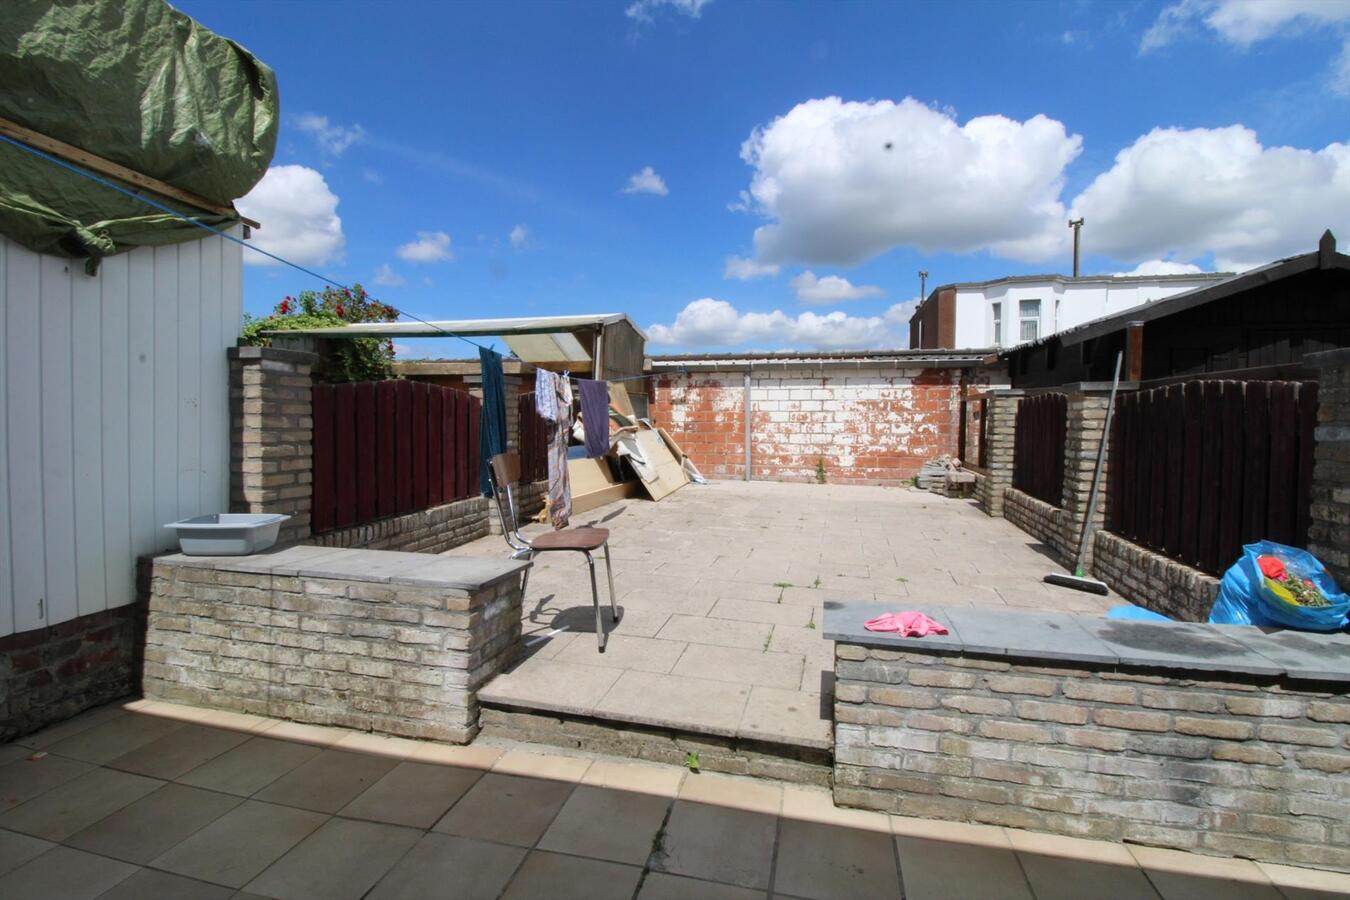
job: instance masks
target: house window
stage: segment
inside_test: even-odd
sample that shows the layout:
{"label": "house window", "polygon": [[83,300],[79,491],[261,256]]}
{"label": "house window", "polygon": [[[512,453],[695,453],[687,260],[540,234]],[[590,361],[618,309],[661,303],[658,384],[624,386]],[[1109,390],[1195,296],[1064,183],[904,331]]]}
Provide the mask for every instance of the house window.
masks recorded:
{"label": "house window", "polygon": [[992,304],[993,318],[993,346],[1001,346],[1002,342],[1002,320],[1001,311],[1002,307],[1000,303]]}
{"label": "house window", "polygon": [[1019,302],[1020,340],[1025,341],[1035,341],[1039,336],[1040,314],[1041,300],[1023,300]]}

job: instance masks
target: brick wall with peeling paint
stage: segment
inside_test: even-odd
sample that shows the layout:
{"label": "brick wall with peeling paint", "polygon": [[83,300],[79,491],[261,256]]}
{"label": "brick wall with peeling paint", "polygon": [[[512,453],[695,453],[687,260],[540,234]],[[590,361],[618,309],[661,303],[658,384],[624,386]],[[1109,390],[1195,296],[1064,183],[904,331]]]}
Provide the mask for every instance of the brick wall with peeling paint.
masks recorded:
{"label": "brick wall with peeling paint", "polygon": [[[926,460],[957,453],[961,395],[960,370],[927,368],[794,369],[785,374],[781,366],[763,374],[751,373],[752,477],[757,480],[815,481],[818,461],[823,462],[826,478],[830,483],[897,485],[914,476]],[[664,373],[656,376],[651,409],[654,420],[667,429],[708,478],[737,479],[744,477],[744,372]]]}

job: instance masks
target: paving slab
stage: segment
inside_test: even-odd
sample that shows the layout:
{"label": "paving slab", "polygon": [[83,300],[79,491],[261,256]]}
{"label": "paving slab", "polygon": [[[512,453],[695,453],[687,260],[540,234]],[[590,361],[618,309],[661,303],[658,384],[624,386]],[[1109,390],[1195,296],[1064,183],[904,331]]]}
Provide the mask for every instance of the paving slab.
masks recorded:
{"label": "paving slab", "polygon": [[[479,691],[480,702],[512,706],[521,706],[582,715],[590,714],[616,682],[629,670],[597,665],[583,665],[555,660],[537,660],[530,657],[510,671],[496,677]],[[594,645],[583,636],[576,643],[598,653]]]}
{"label": "paving slab", "polygon": [[749,686],[714,680],[624,670],[609,691],[595,706],[593,712],[599,717],[656,726],[672,726],[696,732],[732,737],[736,735],[750,691]]}
{"label": "paving slab", "polygon": [[[869,602],[876,613],[937,606],[1045,612],[1071,607],[1092,613],[1120,601],[1116,598],[1065,598],[1039,583],[1045,572],[1062,571],[1037,549],[1037,542],[1005,520],[987,517],[971,504],[908,489],[757,482],[717,482],[706,486],[692,485],[657,503],[638,499],[619,501],[575,519],[576,524],[598,521],[611,530],[612,561],[623,617],[616,625],[604,617],[611,644],[605,656],[594,653],[594,618],[585,566],[546,556],[535,560],[524,605],[526,641],[549,635],[528,658],[486,686],[484,701],[555,713],[576,713],[731,736],[742,728],[728,709],[744,711],[749,695],[726,697],[714,688],[702,714],[686,689],[649,676],[675,675],[793,692],[782,700],[789,707],[831,690],[832,643],[825,638],[827,604]],[[717,653],[701,647],[795,656],[795,678],[770,677],[739,653]],[[489,536],[447,552],[442,558],[505,558],[510,552],[500,536]],[[548,527],[531,523],[526,533],[545,533]],[[779,728],[785,739],[797,728]],[[674,717],[662,722],[655,709]]]}
{"label": "paving slab", "polygon": [[772,652],[766,649],[743,649],[701,644],[689,644],[670,674],[750,685],[794,689],[800,684],[804,661],[800,654]]}

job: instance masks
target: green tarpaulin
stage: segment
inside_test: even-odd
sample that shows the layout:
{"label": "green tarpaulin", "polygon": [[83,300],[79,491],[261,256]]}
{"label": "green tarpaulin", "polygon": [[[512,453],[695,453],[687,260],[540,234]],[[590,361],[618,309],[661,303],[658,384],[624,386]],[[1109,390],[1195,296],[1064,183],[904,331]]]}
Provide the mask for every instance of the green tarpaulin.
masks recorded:
{"label": "green tarpaulin", "polygon": [[[279,113],[277,86],[273,71],[236,43],[215,34],[160,0],[4,0],[0,23],[0,117],[227,207],[262,178],[275,150]],[[164,244],[200,238],[206,233],[174,217],[0,141],[0,233],[37,252],[96,259],[143,245]],[[216,227],[236,221],[137,189],[154,200]]]}

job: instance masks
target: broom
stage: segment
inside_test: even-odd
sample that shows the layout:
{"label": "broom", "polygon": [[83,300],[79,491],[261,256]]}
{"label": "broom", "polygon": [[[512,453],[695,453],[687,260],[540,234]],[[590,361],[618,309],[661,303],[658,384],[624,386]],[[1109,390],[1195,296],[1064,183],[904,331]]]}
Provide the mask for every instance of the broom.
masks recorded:
{"label": "broom", "polygon": [[1104,582],[1084,576],[1084,568],[1099,492],[1100,482],[1118,387],[1123,356],[1123,352],[1118,352],[1102,437],[1099,445],[1094,473],[1073,575],[1053,573],[1045,575],[1044,582],[1102,595],[1109,595],[1109,588]]}

